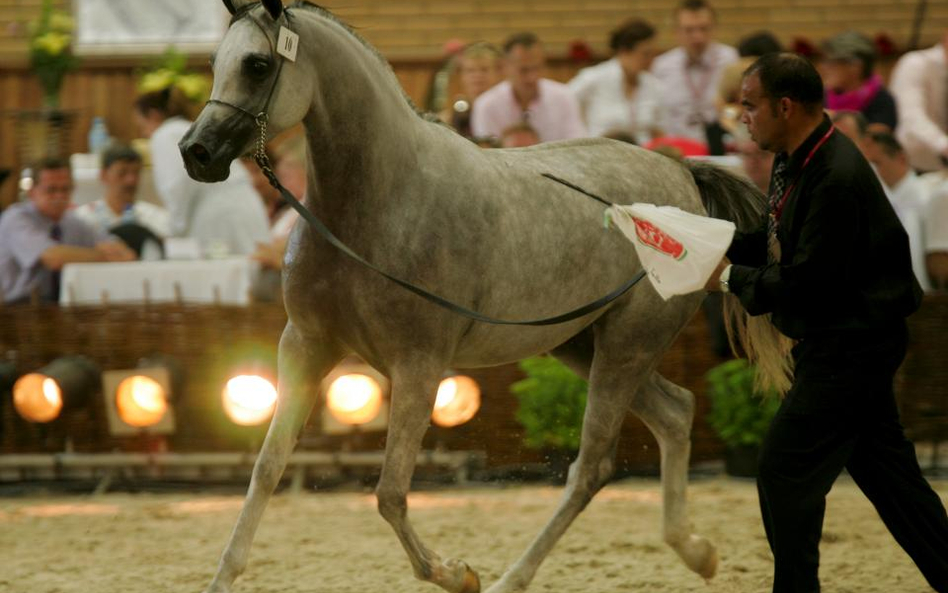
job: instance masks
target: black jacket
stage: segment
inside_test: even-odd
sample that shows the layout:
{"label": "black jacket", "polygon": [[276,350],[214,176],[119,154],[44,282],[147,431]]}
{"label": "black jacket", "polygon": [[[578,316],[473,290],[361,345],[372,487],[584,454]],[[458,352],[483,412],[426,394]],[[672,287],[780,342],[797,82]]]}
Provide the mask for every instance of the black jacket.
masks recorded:
{"label": "black jacket", "polygon": [[823,122],[790,157],[788,168],[788,185],[797,182],[786,202],[778,230],[781,253],[780,264],[767,264],[766,222],[756,232],[736,235],[727,255],[733,263],[729,281],[730,289],[752,316],[771,312],[774,325],[786,336],[797,339],[840,330],[871,330],[893,325],[915,311],[920,304],[922,291],[912,272],[908,239],[874,171],[851,140],[835,130],[803,169],[805,158],[830,129],[831,122],[825,115]]}

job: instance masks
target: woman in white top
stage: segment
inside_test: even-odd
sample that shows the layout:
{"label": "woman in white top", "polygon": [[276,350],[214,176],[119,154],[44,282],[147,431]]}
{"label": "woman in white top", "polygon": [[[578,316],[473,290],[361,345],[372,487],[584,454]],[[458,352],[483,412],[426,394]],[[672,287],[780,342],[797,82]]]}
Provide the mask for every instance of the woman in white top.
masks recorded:
{"label": "woman in white top", "polygon": [[143,135],[150,139],[151,158],[156,191],[170,212],[170,235],[176,237],[189,237],[197,240],[205,254],[217,256],[253,254],[257,243],[269,240],[269,223],[263,201],[254,189],[249,175],[243,164],[236,160],[231,164],[230,175],[224,182],[208,184],[193,180],[187,173],[177,144],[191,125],[185,114],[185,102],[172,87],[163,91],[148,93],[139,97],[135,104],[136,120]]}
{"label": "woman in white top", "polygon": [[639,145],[661,135],[658,127],[663,115],[662,90],[661,83],[647,70],[657,52],[655,44],[655,29],[642,19],[632,19],[621,26],[611,34],[610,46],[615,55],[612,59],[594,66],[582,69],[568,84],[578,99],[590,135],[604,136],[619,133],[631,135]]}

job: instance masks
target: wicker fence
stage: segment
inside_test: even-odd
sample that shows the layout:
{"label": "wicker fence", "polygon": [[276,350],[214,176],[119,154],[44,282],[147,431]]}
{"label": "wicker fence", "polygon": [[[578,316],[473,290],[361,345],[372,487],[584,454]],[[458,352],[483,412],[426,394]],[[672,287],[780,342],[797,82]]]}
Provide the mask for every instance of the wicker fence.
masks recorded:
{"label": "wicker fence", "polygon": [[[266,427],[241,428],[227,421],[219,401],[223,384],[234,370],[252,361],[264,367],[275,367],[276,346],[286,318],[282,307],[259,304],[248,307],[181,305],[85,307],[56,307],[42,306],[0,307],[0,355],[15,359],[19,372],[29,372],[64,354],[84,354],[105,370],[134,368],[140,359],[156,355],[172,356],[183,366],[185,385],[173,403],[178,428],[163,445],[172,451],[246,451],[258,448]],[[931,297],[911,320],[913,342],[897,382],[905,424],[914,437],[929,439],[944,438],[948,423],[948,317],[948,297]],[[522,446],[522,429],[515,419],[516,399],[509,393],[509,385],[523,376],[515,364],[466,372],[482,385],[482,411],[466,425],[450,430],[433,428],[426,438],[426,447],[485,451],[489,467],[539,461],[539,454]],[[0,404],[0,453],[57,452],[69,449],[81,452],[140,451],[155,447],[154,439],[115,439],[108,434],[103,399],[98,396],[88,405],[47,425],[28,424],[14,412],[8,394]],[[694,391],[698,404],[693,434],[693,460],[717,459],[723,448],[705,421],[709,403],[704,395],[704,373],[719,360],[712,354],[703,315],[695,316],[663,360],[660,371],[671,380]],[[651,471],[657,468],[658,452],[654,439],[637,419],[630,415],[624,424],[618,459],[620,468],[629,471]],[[318,432],[314,422],[304,432],[303,446],[314,443],[331,449],[339,444],[312,436]],[[364,434],[359,446],[368,449],[381,448],[385,435]]]}

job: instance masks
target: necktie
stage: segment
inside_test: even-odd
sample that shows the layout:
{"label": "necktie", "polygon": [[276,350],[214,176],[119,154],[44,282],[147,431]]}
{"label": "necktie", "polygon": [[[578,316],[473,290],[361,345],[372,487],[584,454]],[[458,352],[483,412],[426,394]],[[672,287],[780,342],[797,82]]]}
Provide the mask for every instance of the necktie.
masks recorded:
{"label": "necktie", "polygon": [[[51,297],[54,302],[58,302],[60,294],[60,288],[61,272],[57,270],[51,272]],[[62,229],[58,224],[54,224],[50,230],[50,238],[60,244],[62,240]]]}
{"label": "necktie", "polygon": [[772,190],[769,203],[769,214],[767,219],[768,241],[768,263],[779,263],[780,259],[780,248],[777,236],[778,221],[777,218],[777,210],[780,206],[786,190],[787,180],[787,159],[786,155],[779,155],[774,163],[772,175]]}

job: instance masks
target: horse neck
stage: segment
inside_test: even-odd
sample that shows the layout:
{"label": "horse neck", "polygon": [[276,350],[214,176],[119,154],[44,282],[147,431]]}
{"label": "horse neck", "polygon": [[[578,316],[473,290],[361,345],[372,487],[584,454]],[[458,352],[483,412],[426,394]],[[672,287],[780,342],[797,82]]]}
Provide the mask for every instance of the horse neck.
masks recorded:
{"label": "horse neck", "polygon": [[313,36],[321,41],[315,48],[314,69],[317,90],[304,120],[310,159],[308,201],[321,210],[332,209],[333,204],[351,211],[356,202],[363,208],[374,208],[398,176],[416,171],[417,154],[409,149],[425,131],[426,122],[416,114],[402,92],[394,75],[385,63],[359,40],[336,23],[327,22]]}

